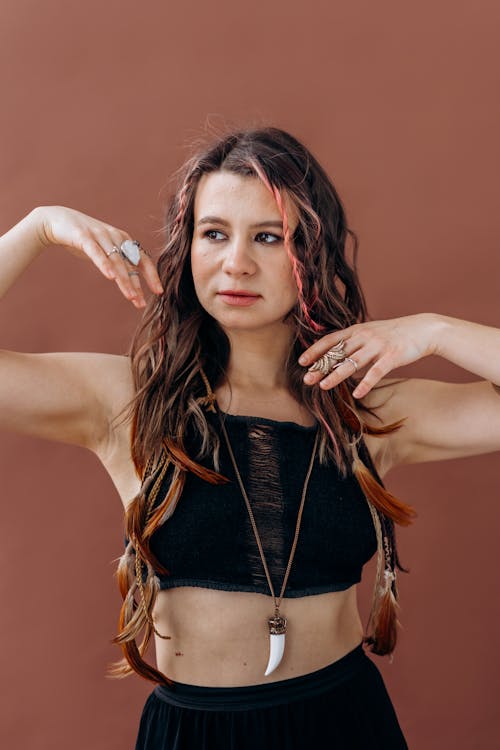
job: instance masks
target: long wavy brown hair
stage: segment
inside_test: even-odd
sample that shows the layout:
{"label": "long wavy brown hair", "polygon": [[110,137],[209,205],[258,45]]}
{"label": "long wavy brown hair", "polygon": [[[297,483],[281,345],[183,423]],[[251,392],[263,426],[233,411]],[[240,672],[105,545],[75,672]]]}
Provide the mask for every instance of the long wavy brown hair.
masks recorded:
{"label": "long wavy brown hair", "polygon": [[[274,197],[282,217],[284,241],[297,286],[298,300],[285,319],[291,323],[295,334],[285,366],[290,393],[319,419],[319,462],[335,461],[344,476],[353,472],[365,494],[372,516],[378,543],[377,573],[365,640],[376,654],[392,653],[398,637],[396,567],[405,572],[397,556],[394,523],[409,524],[417,513],[385,490],[361,438],[362,434],[381,435],[400,428],[404,420],[377,427],[364,421],[363,412],[376,413],[355,402],[351,395],[357,381],[353,376],[328,391],[303,385],[304,369],[298,363],[299,354],[321,336],[368,320],[368,312],[356,269],[358,238],[348,226],[344,209],[333,183],[311,152],[292,135],[275,127],[260,127],[223,134],[191,156],[178,172],[178,187],[167,205],[164,248],[158,259],[158,271],[165,293],[151,298],[129,348],[135,390],[125,416],[132,423],[132,457],[142,485],[125,514],[126,549],[118,565],[117,575],[123,600],[115,642],[122,647],[124,658],[110,668],[111,676],[124,676],[134,671],[153,682],[172,684],[172,680],[143,659],[155,627],[152,613],[159,586],[156,573],[166,573],[150,549],[150,537],[161,524],[167,522],[180,499],[188,471],[215,485],[229,480],[219,473],[219,436],[204,415],[214,389],[227,382],[230,342],[217,321],[204,310],[196,295],[191,270],[190,253],[194,224],[194,200],[200,177],[221,170],[261,180]],[[192,427],[201,438],[198,456],[187,455],[184,438]],[[298,211],[299,220],[292,237],[285,207],[287,198]],[[172,480],[163,496],[157,496],[169,466]],[[213,457],[213,472],[196,462],[204,456]],[[351,246],[352,262],[346,257]],[[143,631],[142,644],[136,642]]]}

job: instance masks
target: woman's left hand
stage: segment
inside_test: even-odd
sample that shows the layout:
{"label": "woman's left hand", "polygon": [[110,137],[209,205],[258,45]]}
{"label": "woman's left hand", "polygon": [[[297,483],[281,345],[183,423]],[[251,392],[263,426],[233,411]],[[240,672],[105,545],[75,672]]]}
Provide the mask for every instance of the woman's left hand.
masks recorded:
{"label": "woman's left hand", "polygon": [[[353,359],[357,365],[357,371],[370,367],[353,392],[353,397],[362,398],[390,371],[436,352],[435,336],[437,316],[433,313],[420,313],[393,319],[363,322],[325,335],[304,351],[299,360],[299,364],[309,367],[335,345],[344,340],[344,356]],[[333,388],[356,371],[351,362],[347,361],[326,376],[319,371],[305,374],[304,380],[305,384],[313,385],[318,383],[323,390]]]}

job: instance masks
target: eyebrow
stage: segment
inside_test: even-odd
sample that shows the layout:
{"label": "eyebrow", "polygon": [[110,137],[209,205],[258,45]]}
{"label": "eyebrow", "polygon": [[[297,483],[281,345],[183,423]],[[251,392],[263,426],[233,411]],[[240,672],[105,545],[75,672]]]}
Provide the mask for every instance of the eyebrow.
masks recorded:
{"label": "eyebrow", "polygon": [[[205,216],[197,222],[197,227],[203,224],[214,223],[223,224],[221,225],[230,226],[229,222],[219,217],[213,216]],[[250,225],[254,228],[269,226],[278,227],[282,229],[283,226],[282,221],[274,220],[269,220]]]}

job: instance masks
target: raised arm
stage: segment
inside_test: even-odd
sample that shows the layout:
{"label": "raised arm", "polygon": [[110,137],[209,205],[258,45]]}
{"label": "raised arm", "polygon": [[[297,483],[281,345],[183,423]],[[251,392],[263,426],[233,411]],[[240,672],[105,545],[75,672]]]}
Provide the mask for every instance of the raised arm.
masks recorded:
{"label": "raised arm", "polygon": [[[0,428],[79,445],[95,451],[107,440],[111,419],[132,394],[132,383],[127,357],[101,353],[28,353],[0,350]],[[118,252],[110,254],[114,246],[118,246],[130,236],[125,232],[72,209],[60,206],[36,208],[0,238],[0,297],[4,295],[33,260],[53,244],[65,246],[73,254],[93,263],[109,280],[115,280],[122,293],[140,309],[145,304],[138,275],[128,276],[128,266]],[[161,293],[161,285],[154,263],[142,252],[138,268],[153,292]]]}
{"label": "raised arm", "polygon": [[[500,450],[500,329],[435,313],[420,313],[399,318],[364,322],[324,336],[306,350],[307,362],[298,361],[306,367],[344,340],[345,362],[324,378],[320,371],[304,375],[305,382],[324,388],[333,388],[354,372],[361,378],[352,395],[368,408],[377,408],[377,416],[386,424],[405,418],[401,429],[383,436],[385,470],[400,464],[452,459]],[[467,383],[451,383],[428,379],[411,378],[403,379],[383,378],[393,370],[429,355],[440,355],[482,379]]]}

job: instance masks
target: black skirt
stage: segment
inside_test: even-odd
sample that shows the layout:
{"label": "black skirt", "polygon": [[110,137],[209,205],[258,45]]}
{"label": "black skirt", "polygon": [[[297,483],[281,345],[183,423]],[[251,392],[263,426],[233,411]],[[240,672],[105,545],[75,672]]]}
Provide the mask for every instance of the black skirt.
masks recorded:
{"label": "black skirt", "polygon": [[339,750],[409,750],[379,669],[363,650],[361,642],[356,648],[326,667],[301,676],[275,682],[241,687],[210,687],[190,685],[176,682],[173,687],[157,686],[149,696],[143,710],[135,750],[268,750],[304,750],[317,747]]}

